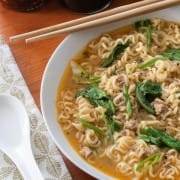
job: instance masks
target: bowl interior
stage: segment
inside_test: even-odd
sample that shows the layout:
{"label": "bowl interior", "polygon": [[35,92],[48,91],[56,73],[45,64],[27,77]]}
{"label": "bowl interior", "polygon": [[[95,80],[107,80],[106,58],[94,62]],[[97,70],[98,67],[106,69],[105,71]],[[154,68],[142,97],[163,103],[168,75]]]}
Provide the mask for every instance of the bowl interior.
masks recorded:
{"label": "bowl interior", "polygon": [[122,21],[116,22],[102,26],[89,29],[74,33],[68,36],[57,48],[51,57],[47,65],[44,73],[42,82],[41,87],[41,107],[44,118],[48,129],[54,141],[60,150],[75,164],[80,168],[91,175],[99,179],[109,179],[113,178],[96,169],[87,163],[74,151],[64,135],[62,130],[58,124],[56,118],[56,108],[55,106],[57,89],[59,85],[61,77],[69,61],[91,40],[97,37],[105,32],[111,31],[119,27],[130,24],[139,19],[155,17],[161,18],[169,20],[178,21],[180,20],[180,6],[174,7],[152,13],[131,18]]}

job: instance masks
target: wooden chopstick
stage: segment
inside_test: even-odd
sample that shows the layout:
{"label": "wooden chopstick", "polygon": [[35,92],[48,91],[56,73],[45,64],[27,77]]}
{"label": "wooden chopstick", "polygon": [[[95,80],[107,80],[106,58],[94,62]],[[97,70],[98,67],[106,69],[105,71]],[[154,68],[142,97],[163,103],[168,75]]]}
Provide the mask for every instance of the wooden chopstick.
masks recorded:
{"label": "wooden chopstick", "polygon": [[103,18],[103,17],[112,15],[117,13],[121,13],[138,7],[143,6],[156,2],[161,1],[159,0],[143,0],[138,2],[126,5],[109,10],[103,12],[88,16],[78,19],[63,23],[47,27],[43,28],[33,31],[10,37],[10,42],[15,41],[32,37],[33,36],[35,36],[47,33],[69,27],[76,25],[78,25],[82,23],[98,19],[99,18]]}
{"label": "wooden chopstick", "polygon": [[134,16],[139,15],[143,13],[151,12],[157,10],[158,10],[172,6],[180,3],[180,0],[165,0],[158,2],[141,7],[136,8],[128,11],[112,15],[111,16],[102,18],[88,22],[77,25],[59,30],[44,34],[40,35],[27,39],[26,38],[26,43],[28,43],[32,42],[49,38],[56,36],[62,33],[67,33],[81,30],[83,29],[92,27],[116,21],[120,20]]}

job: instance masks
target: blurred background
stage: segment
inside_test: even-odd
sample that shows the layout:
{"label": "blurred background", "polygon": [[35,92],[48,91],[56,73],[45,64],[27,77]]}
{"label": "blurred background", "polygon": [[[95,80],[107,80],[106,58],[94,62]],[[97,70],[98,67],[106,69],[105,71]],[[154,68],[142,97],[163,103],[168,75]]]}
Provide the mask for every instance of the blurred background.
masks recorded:
{"label": "blurred background", "polygon": [[[103,10],[107,8],[113,3],[113,4],[118,3],[118,5],[127,3],[134,2],[133,0],[130,1],[118,0],[80,0],[56,0],[56,2],[78,12],[85,13],[94,13]],[[44,6],[50,4],[48,3],[52,3],[53,0],[0,0],[4,6],[10,8],[15,9],[19,11],[30,12],[30,11],[34,11],[43,7]]]}

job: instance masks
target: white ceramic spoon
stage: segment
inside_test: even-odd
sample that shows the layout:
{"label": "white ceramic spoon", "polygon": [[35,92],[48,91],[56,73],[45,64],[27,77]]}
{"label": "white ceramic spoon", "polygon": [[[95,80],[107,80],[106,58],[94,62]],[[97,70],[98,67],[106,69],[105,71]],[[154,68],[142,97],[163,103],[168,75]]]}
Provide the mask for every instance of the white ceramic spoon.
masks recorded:
{"label": "white ceramic spoon", "polygon": [[30,126],[28,117],[25,109],[22,103],[16,98],[12,96],[8,95],[0,95],[0,149],[2,149],[12,160],[16,164],[22,175],[25,180],[43,180],[43,178],[32,154],[30,139]]}

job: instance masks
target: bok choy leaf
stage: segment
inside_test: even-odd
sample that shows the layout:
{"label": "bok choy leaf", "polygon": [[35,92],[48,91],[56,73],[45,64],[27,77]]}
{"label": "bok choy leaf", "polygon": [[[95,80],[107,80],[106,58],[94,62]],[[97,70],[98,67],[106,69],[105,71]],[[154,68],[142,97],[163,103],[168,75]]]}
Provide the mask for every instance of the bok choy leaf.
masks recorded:
{"label": "bok choy leaf", "polygon": [[71,63],[71,67],[73,75],[73,79],[76,83],[81,84],[97,84],[100,82],[100,78],[101,77],[95,76],[91,74],[85,70],[78,64],[76,62],[72,61]]}

